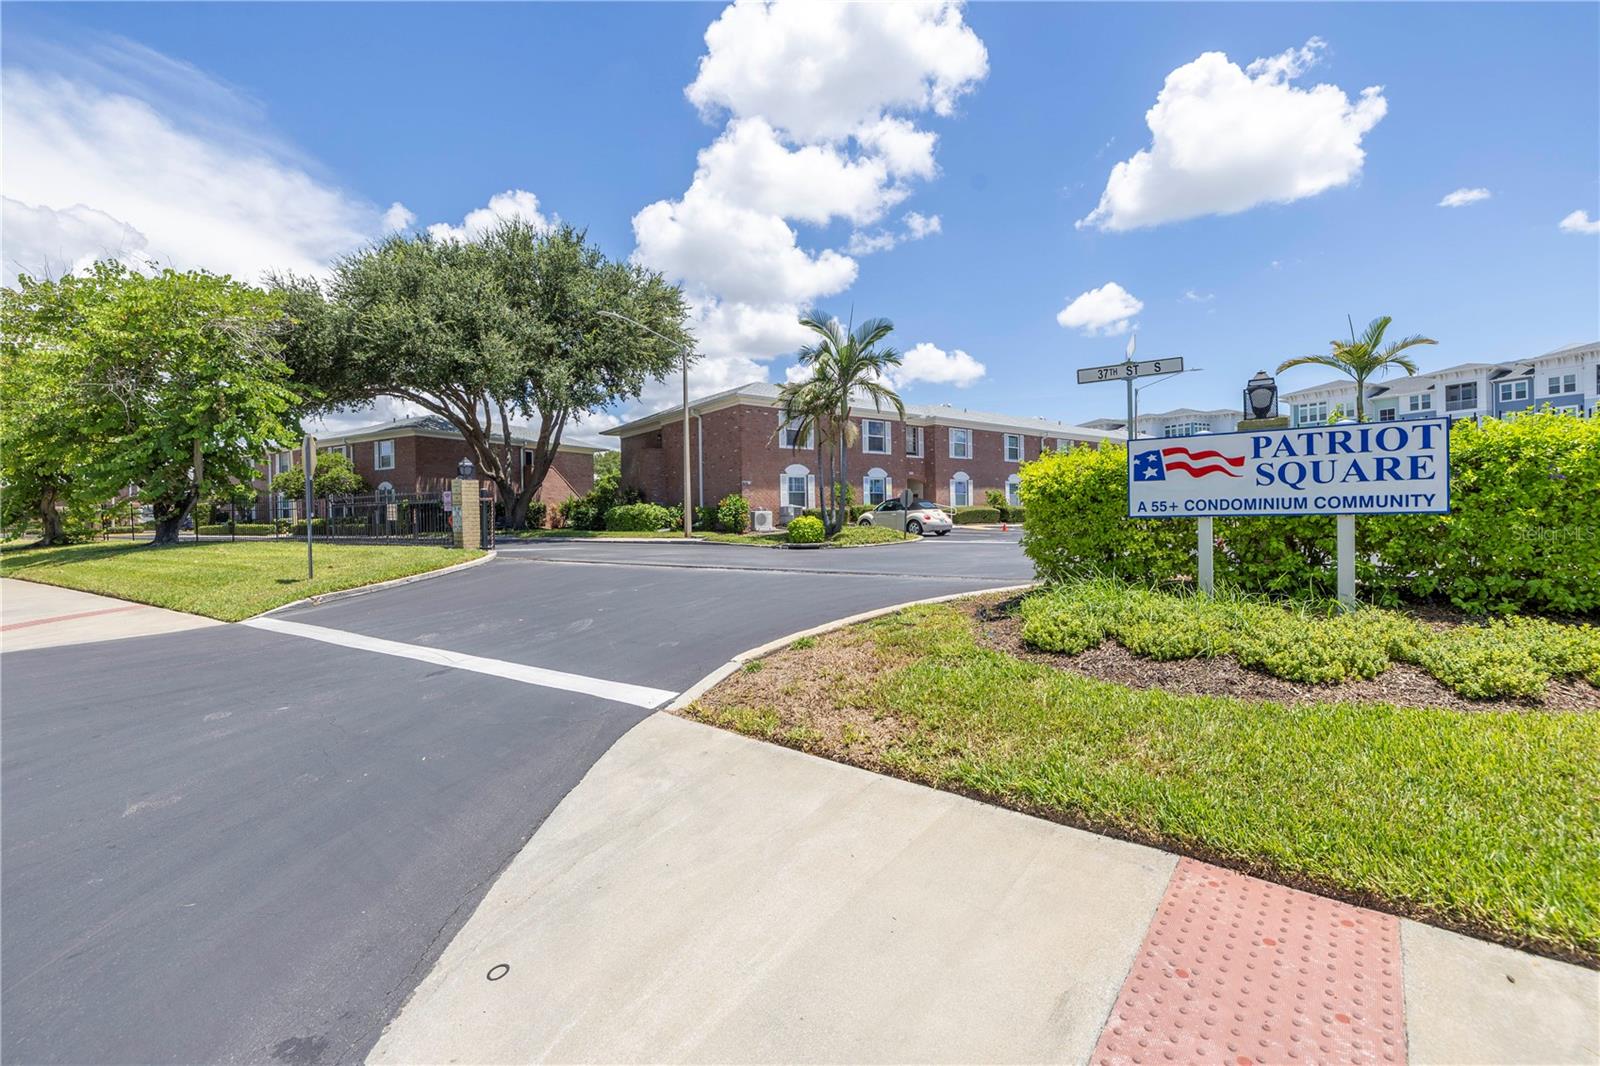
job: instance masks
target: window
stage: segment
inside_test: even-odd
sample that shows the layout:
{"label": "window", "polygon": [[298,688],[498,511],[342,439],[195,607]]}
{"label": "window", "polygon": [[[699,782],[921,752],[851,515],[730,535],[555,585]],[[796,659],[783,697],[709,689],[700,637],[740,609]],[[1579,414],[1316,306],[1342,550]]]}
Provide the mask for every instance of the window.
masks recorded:
{"label": "window", "polygon": [[799,473],[792,468],[785,475],[782,483],[781,506],[804,510],[808,504],[808,476],[802,467]]}
{"label": "window", "polygon": [[374,469],[381,470],[393,469],[395,465],[395,458],[394,439],[374,441]]}
{"label": "window", "polygon": [[1548,391],[1550,395],[1559,395],[1577,392],[1576,372],[1563,375],[1551,376],[1548,383]]}
{"label": "window", "polygon": [[1445,386],[1445,409],[1449,411],[1470,410],[1477,407],[1477,382],[1454,384]]}
{"label": "window", "polygon": [[1528,399],[1530,383],[1529,379],[1520,379],[1499,383],[1498,390],[1500,403],[1509,402],[1524,401]]}
{"label": "window", "polygon": [[1313,403],[1302,403],[1294,405],[1294,421],[1296,425],[1304,425],[1325,423],[1329,416],[1329,406],[1327,400]]}
{"label": "window", "polygon": [[1023,449],[1021,435],[1017,434],[1004,434],[1005,460],[1009,462],[1021,462]]}
{"label": "window", "polygon": [[1208,424],[1199,422],[1170,423],[1163,427],[1163,437],[1176,437],[1189,436],[1208,431]]}
{"label": "window", "polygon": [[379,502],[385,503],[394,502],[395,491],[391,483],[386,481],[380,483],[375,489]]}
{"label": "window", "polygon": [[1007,481],[1005,487],[1005,497],[1009,507],[1020,507],[1020,478],[1016,475],[1012,475]]}
{"label": "window", "polygon": [[963,473],[958,473],[952,480],[950,484],[950,494],[953,507],[960,507],[969,506],[971,498],[970,479]]}
{"label": "window", "polygon": [[294,452],[280,452],[273,454],[271,462],[271,473],[275,476],[292,468],[294,457]]}
{"label": "window", "polygon": [[1418,412],[1432,410],[1432,393],[1415,393],[1408,396],[1408,411],[1413,412]]}
{"label": "window", "polygon": [[1394,421],[1397,416],[1397,409],[1394,407],[1385,407],[1378,409],[1378,421]]}
{"label": "window", "polygon": [[1067,438],[1056,438],[1054,446],[1056,451],[1068,451],[1072,447],[1072,443]]}
{"label": "window", "polygon": [[954,428],[950,429],[950,458],[972,459],[971,436],[971,431],[967,429]]}
{"label": "window", "polygon": [[780,427],[780,443],[782,447],[793,450],[798,449],[805,449],[811,447],[809,430],[803,433],[801,431],[801,424],[799,420],[791,420]]}
{"label": "window", "polygon": [[890,479],[884,470],[874,468],[863,479],[863,502],[868,505],[876,506],[885,502],[890,494]]}
{"label": "window", "polygon": [[889,437],[888,424],[885,420],[863,420],[863,449],[864,453],[881,454],[887,454],[889,450]]}
{"label": "window", "polygon": [[907,426],[905,430],[905,454],[909,457],[921,457],[923,453],[923,428],[918,426]]}

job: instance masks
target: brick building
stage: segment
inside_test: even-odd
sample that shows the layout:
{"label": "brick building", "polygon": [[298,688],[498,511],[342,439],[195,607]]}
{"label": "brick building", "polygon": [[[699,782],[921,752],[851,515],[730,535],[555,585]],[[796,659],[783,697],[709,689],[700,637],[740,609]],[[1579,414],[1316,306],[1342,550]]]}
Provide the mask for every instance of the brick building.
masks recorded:
{"label": "brick building", "polygon": [[[448,488],[462,458],[471,456],[460,433],[445,419],[431,415],[397,420],[318,439],[318,453],[340,452],[347,456],[375,494],[435,493]],[[586,494],[593,486],[594,454],[602,449],[574,443],[562,443],[537,498],[552,508],[571,496]],[[258,468],[262,476],[254,483],[259,495],[253,517],[264,520],[269,516],[292,517],[296,501],[271,499],[267,490],[271,477],[300,463],[299,449],[273,453]],[[535,440],[513,431],[513,448],[521,453],[520,469],[525,473],[531,468]]]}
{"label": "brick building", "polygon": [[[1000,490],[1015,502],[1020,465],[1047,450],[1096,445],[1120,435],[1051,420],[979,412],[946,405],[907,405],[904,419],[867,407],[854,409],[852,418],[861,432],[849,455],[848,474],[857,503],[878,503],[906,489],[947,507],[982,504],[987,490]],[[742,493],[755,509],[771,510],[778,522],[819,503],[818,462],[815,441],[798,439],[782,422],[777,385],[753,383],[690,402],[690,475],[695,505],[713,505],[727,494]],[[604,432],[621,438],[621,484],[640,490],[651,501],[674,504],[682,500],[682,411],[679,406]]]}

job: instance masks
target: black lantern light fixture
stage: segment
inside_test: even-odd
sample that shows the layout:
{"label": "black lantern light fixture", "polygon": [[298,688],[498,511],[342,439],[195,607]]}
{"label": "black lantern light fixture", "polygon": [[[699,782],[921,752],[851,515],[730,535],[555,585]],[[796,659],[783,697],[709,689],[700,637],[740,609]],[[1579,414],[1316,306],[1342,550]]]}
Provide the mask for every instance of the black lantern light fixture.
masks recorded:
{"label": "black lantern light fixture", "polygon": [[1247,419],[1264,419],[1276,417],[1278,392],[1275,380],[1264,371],[1258,371],[1247,384],[1244,390],[1244,400],[1243,411]]}
{"label": "black lantern light fixture", "polygon": [[468,480],[472,479],[474,472],[474,465],[470,458],[464,457],[458,462],[458,475],[463,480]]}

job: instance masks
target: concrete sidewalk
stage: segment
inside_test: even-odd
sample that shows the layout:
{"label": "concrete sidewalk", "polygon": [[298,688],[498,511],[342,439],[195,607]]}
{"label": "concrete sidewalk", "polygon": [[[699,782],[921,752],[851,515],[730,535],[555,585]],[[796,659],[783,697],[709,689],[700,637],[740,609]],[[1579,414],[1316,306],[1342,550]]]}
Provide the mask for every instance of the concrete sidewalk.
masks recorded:
{"label": "concrete sidewalk", "polygon": [[224,624],[213,619],[49,585],[14,579],[0,579],[0,653],[174,632]]}
{"label": "concrete sidewalk", "polygon": [[1292,890],[1148,848],[1107,839],[730,734],[658,713],[621,739],[568,796],[508,868],[372,1051],[373,1062],[1140,1062],[1190,1061],[1593,1062],[1600,1053],[1600,975]]}

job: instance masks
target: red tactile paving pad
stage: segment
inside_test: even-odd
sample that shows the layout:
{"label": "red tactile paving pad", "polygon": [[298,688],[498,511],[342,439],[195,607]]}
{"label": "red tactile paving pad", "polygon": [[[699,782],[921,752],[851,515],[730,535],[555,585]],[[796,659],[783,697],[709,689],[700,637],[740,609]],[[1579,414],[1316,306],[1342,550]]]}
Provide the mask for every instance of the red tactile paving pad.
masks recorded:
{"label": "red tactile paving pad", "polygon": [[1092,1063],[1223,1063],[1234,1066],[1256,1063],[1405,1063],[1406,1053],[1399,928],[1395,918],[1263,881],[1194,860],[1180,860],[1092,1057]]}

